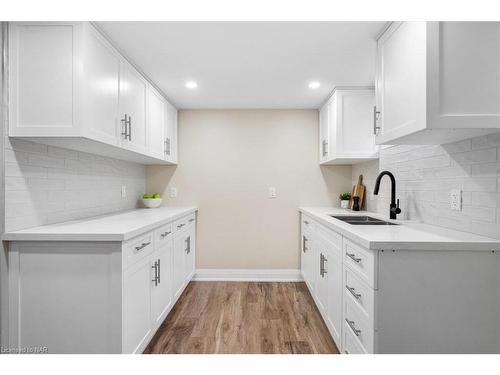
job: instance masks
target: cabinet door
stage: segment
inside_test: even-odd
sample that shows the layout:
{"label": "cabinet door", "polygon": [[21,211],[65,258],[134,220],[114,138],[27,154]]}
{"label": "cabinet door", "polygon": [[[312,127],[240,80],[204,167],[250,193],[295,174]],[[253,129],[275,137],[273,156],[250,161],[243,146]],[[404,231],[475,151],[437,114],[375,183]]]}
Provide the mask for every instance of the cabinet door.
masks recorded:
{"label": "cabinet door", "polygon": [[302,263],[301,268],[302,266],[303,277],[309,288],[312,292],[314,290],[315,280],[316,275],[315,272],[316,268],[313,241],[313,237],[309,232],[305,232],[303,236],[302,243],[302,250],[301,254]]}
{"label": "cabinet door", "polygon": [[342,302],[343,290],[342,257],[338,255],[333,254],[333,251],[329,251],[328,255],[327,272],[327,312],[328,310],[327,318],[330,328],[332,336],[336,344],[340,349],[341,339],[342,315]]}
{"label": "cabinet door", "polygon": [[90,138],[106,143],[114,145],[118,145],[120,141],[118,118],[119,82],[120,66],[120,61],[116,52],[111,48],[106,40],[96,31],[90,26],[89,31],[86,35],[83,68],[84,102],[82,114],[84,123],[84,129]]}
{"label": "cabinet door", "polygon": [[[172,242],[168,241],[164,246],[154,253],[151,263],[152,269],[157,271],[155,273],[156,279],[153,283],[151,295],[152,321],[154,326],[158,326],[163,321],[171,307],[172,303]],[[154,280],[155,276],[151,279]]]}
{"label": "cabinet door", "polygon": [[331,146],[336,148],[332,153],[337,157],[347,158],[351,158],[373,157],[377,150],[375,143],[374,126],[374,94],[373,90],[343,90],[337,92],[336,101],[336,142]]}
{"label": "cabinet door", "polygon": [[174,302],[179,297],[183,290],[185,283],[186,245],[186,237],[183,233],[174,237],[173,262],[173,290]]}
{"label": "cabinet door", "polygon": [[332,100],[331,98],[329,101],[324,104],[321,108],[319,112],[319,122],[320,126],[319,133],[320,138],[319,141],[320,162],[326,161],[329,156],[329,124],[330,118],[329,113],[330,109],[329,107]]}
{"label": "cabinet door", "polygon": [[378,41],[378,59],[376,88],[378,117],[377,126],[380,127],[377,138],[387,139],[408,134],[425,127],[425,119],[426,107],[425,103],[426,93],[426,22],[394,22]]}
{"label": "cabinet door", "polygon": [[327,250],[322,241],[321,240],[318,244],[316,261],[315,264],[317,268],[316,278],[315,293],[318,305],[318,307],[322,313],[325,313],[327,308],[327,292],[328,284],[327,280],[328,264],[328,259]]}
{"label": "cabinet door", "polygon": [[148,92],[148,116],[147,120],[148,124],[148,136],[149,154],[155,157],[162,158],[162,159],[166,158],[165,129],[166,128],[165,121],[165,102],[166,102],[160,94],[149,85]]}
{"label": "cabinet door", "polygon": [[166,101],[165,108],[166,118],[165,127],[166,159],[173,163],[177,163],[177,133],[178,129],[177,118],[177,110],[174,106],[167,102]]}
{"label": "cabinet door", "polygon": [[[122,141],[122,146],[137,152],[147,153],[146,101],[147,99],[147,83],[141,75],[125,61],[121,60],[120,76],[119,105],[120,127],[123,133],[127,132],[128,137]],[[127,116],[128,124],[127,129],[125,129],[126,125],[125,116]]]}
{"label": "cabinet door", "polygon": [[196,247],[195,227],[193,224],[188,230],[185,241],[186,241],[186,248],[185,271],[185,282],[188,283],[192,278],[195,272],[195,245]]}
{"label": "cabinet door", "polygon": [[308,234],[305,232],[303,232],[301,238],[301,273],[303,278],[306,283],[310,283],[307,281],[309,281],[307,275],[307,255],[308,248],[310,241]]}
{"label": "cabinet door", "polygon": [[80,108],[79,87],[79,63],[81,48],[81,38],[76,37],[81,34],[82,23],[62,22],[53,23],[41,22],[9,22],[9,136],[38,136],[42,137],[75,136],[80,136],[79,115]]}
{"label": "cabinet door", "polygon": [[142,348],[147,340],[151,330],[151,286],[154,273],[152,271],[149,257],[141,261],[133,266],[124,273],[123,282],[123,347],[124,353],[134,353]]}

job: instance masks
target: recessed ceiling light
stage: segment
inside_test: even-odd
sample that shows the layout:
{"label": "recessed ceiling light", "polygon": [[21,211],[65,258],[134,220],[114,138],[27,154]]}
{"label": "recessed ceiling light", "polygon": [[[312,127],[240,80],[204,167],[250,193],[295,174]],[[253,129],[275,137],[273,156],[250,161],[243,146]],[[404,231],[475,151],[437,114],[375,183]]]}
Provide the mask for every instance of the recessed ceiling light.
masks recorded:
{"label": "recessed ceiling light", "polygon": [[185,84],[186,87],[190,89],[194,89],[198,87],[198,86],[197,82],[193,81],[187,81]]}
{"label": "recessed ceiling light", "polygon": [[316,89],[320,87],[320,82],[316,81],[311,81],[308,86],[309,86],[310,89]]}

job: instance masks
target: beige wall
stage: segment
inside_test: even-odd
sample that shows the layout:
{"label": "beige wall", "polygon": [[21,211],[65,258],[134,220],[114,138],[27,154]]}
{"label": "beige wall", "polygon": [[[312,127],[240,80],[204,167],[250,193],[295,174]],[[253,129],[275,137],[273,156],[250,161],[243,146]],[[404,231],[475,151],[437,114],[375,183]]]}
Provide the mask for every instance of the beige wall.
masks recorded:
{"label": "beige wall", "polygon": [[[297,210],[298,206],[338,205],[338,193],[351,190],[351,166],[322,167],[318,166],[318,115],[316,110],[187,110],[179,112],[179,163],[177,167],[151,166],[147,168],[147,191],[162,193],[166,205],[197,205],[199,210],[197,253],[197,268],[242,269],[296,269],[300,267],[299,215]],[[277,188],[277,199],[268,199],[268,189],[271,185]],[[178,198],[168,198],[169,187],[178,188]]]}

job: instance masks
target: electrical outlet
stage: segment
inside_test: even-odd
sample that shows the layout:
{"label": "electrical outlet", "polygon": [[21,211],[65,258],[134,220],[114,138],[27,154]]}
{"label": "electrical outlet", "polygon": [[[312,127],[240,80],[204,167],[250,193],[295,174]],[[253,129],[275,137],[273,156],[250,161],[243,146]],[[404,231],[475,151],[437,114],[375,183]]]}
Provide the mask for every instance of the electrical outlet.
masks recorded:
{"label": "electrical outlet", "polygon": [[276,188],[274,187],[269,187],[268,197],[271,198],[275,198],[277,197]]}
{"label": "electrical outlet", "polygon": [[459,189],[452,189],[450,193],[450,208],[453,210],[461,211],[462,205],[462,191]]}
{"label": "electrical outlet", "polygon": [[127,196],[127,189],[126,185],[122,185],[121,188],[121,196],[122,198],[126,198]]}
{"label": "electrical outlet", "polygon": [[177,194],[178,192],[176,187],[171,187],[170,190],[170,198],[176,198],[177,196]]}

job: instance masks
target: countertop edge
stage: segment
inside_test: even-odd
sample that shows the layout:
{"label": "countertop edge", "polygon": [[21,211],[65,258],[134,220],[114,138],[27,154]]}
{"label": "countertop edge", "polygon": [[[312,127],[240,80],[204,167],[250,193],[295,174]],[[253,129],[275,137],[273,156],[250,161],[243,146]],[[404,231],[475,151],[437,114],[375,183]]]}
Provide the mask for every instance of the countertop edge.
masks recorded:
{"label": "countertop edge", "polygon": [[[350,240],[367,249],[376,251],[385,250],[390,251],[394,250],[407,251],[500,251],[500,241],[493,240],[492,242],[462,241],[437,242],[433,241],[412,242],[394,241],[371,241],[357,235],[342,227],[342,224],[338,225],[326,219],[312,210],[305,207],[299,207],[299,212],[307,214],[317,220],[323,225],[341,234]],[[360,211],[360,213],[368,213]]]}
{"label": "countertop edge", "polygon": [[[126,233],[91,233],[93,232],[83,233],[27,233],[7,232],[2,235],[2,241],[15,242],[19,242],[23,241],[28,242],[44,241],[51,242],[120,242],[124,242],[134,238],[165,224],[176,220],[179,218],[198,211],[198,207],[187,207],[181,211],[165,218]],[[94,217],[89,217],[88,220],[96,219]],[[118,215],[124,212],[116,213]],[[31,228],[27,228],[24,230],[28,230]]]}

